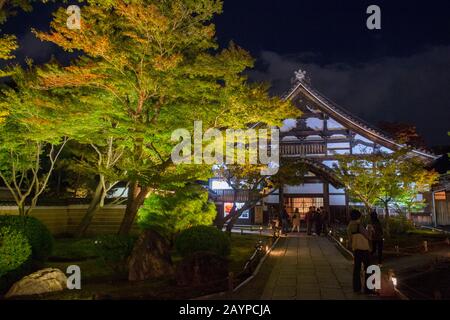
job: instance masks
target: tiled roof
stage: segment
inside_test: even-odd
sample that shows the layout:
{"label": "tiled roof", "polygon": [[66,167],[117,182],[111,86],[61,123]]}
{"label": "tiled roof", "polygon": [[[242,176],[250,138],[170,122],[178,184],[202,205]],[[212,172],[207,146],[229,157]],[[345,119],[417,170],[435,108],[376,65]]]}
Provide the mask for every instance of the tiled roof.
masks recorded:
{"label": "tiled roof", "polygon": [[[321,109],[323,111],[328,114],[331,113],[335,113],[342,117],[347,121],[351,123],[360,130],[375,136],[388,145],[392,145],[399,148],[407,146],[397,143],[394,138],[386,133],[356,116],[326,97],[315,89],[305,80],[307,78],[302,78],[301,80],[297,79],[294,83],[292,88],[282,97],[287,100],[291,100],[299,95],[301,91],[307,92],[315,101]],[[424,149],[418,149],[411,146],[413,152],[423,157],[425,157],[431,160],[437,159],[437,156]]]}

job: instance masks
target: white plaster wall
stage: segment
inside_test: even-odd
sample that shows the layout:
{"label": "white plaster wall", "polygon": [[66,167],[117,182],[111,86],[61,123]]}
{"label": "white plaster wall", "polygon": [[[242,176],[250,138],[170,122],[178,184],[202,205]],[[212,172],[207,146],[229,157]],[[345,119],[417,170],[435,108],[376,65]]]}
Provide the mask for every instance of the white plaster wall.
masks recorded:
{"label": "white plaster wall", "polygon": [[284,193],[287,194],[306,194],[323,193],[323,183],[305,183],[305,184],[293,186],[286,185],[284,188]]}

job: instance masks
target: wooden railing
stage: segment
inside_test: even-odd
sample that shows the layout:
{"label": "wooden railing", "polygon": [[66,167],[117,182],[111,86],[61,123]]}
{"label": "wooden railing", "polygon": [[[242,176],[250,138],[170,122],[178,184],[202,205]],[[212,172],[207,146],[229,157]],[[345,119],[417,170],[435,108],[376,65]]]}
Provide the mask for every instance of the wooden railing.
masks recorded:
{"label": "wooden railing", "polygon": [[280,155],[284,156],[295,155],[312,155],[325,154],[326,152],[326,148],[324,144],[281,144],[280,147]]}
{"label": "wooden railing", "polygon": [[250,194],[248,190],[241,190],[235,191],[230,189],[228,190],[224,190],[220,189],[222,190],[215,190],[211,193],[215,198],[214,200],[218,201],[229,202],[245,202],[252,199],[252,198],[255,199],[259,196],[256,194]]}

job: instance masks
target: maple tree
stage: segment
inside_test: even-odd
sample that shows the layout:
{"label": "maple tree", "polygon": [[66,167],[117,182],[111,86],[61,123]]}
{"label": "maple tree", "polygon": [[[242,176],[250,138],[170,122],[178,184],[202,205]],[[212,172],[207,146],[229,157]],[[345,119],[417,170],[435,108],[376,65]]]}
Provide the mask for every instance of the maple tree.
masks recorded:
{"label": "maple tree", "polygon": [[[381,205],[385,211],[385,220],[389,220],[389,206],[393,205],[401,211],[405,207],[409,214],[414,207],[420,207],[423,201],[417,200],[418,195],[429,190],[438,177],[438,174],[432,170],[424,169],[424,163],[417,157],[411,156],[410,149],[406,148],[389,153],[378,153],[355,155],[344,155],[338,156],[338,165],[333,166],[338,177],[345,186],[350,198],[357,201],[361,201],[364,205],[367,213],[370,213],[376,205]],[[390,224],[386,224],[387,229]]]}
{"label": "maple tree", "polygon": [[82,9],[81,30],[69,30],[66,25],[67,16],[65,10],[61,9],[56,12],[49,32],[34,31],[40,39],[53,42],[68,51],[78,50],[82,55],[68,67],[62,67],[55,63],[39,70],[40,85],[43,90],[87,88],[88,93],[80,90],[79,95],[84,102],[98,95],[109,96],[110,108],[119,114],[119,122],[126,132],[127,141],[124,154],[126,173],[129,188],[126,212],[119,231],[120,235],[128,233],[138,210],[150,192],[167,183],[185,183],[205,176],[209,168],[200,166],[174,166],[169,155],[175,143],[169,139],[171,132],[178,128],[192,129],[194,120],[202,120],[205,127],[226,128],[243,128],[252,123],[263,122],[269,125],[278,124],[284,119],[299,113],[290,103],[268,96],[266,85],[250,84],[242,72],[253,65],[253,60],[247,52],[233,44],[222,50],[218,49],[211,19],[222,10],[222,2],[209,0],[193,1],[185,0],[163,1],[134,1],[112,0],[107,2],[101,1],[88,1]]}
{"label": "maple tree", "polygon": [[18,207],[20,215],[28,215],[36,205],[39,197],[46,189],[51,175],[55,168],[56,163],[63,149],[70,137],[75,138],[83,135],[83,132],[91,125],[86,122],[85,111],[70,97],[61,92],[55,92],[50,95],[34,88],[36,78],[35,69],[30,65],[28,71],[16,66],[11,72],[14,86],[4,86],[0,91],[0,113],[4,114],[3,121],[0,125],[0,178],[11,193]]}

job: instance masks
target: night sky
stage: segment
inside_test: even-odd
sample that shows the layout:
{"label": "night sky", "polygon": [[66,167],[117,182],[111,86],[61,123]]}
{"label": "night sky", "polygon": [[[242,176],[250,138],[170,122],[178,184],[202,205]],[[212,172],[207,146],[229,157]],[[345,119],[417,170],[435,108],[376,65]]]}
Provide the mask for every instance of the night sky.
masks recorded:
{"label": "night sky", "polygon": [[[307,71],[314,87],[358,116],[374,124],[383,121],[404,122],[414,124],[429,146],[449,145],[447,133],[450,129],[450,0],[413,1],[409,0],[370,1],[358,0],[224,0],[224,14],[215,18],[218,40],[223,47],[231,40],[252,53],[256,60],[255,69],[248,73],[253,80],[271,82],[273,94],[281,94],[289,89],[294,71],[300,68]],[[50,44],[42,43],[31,34],[30,28],[47,29],[52,11],[61,4],[38,4],[32,14],[21,14],[10,19],[1,31],[18,34],[21,48],[17,55],[20,62],[26,57],[32,57],[37,63],[46,62],[52,54],[66,63],[70,57]],[[372,4],[380,5],[382,12],[382,29],[373,31],[366,28],[366,8]]]}

